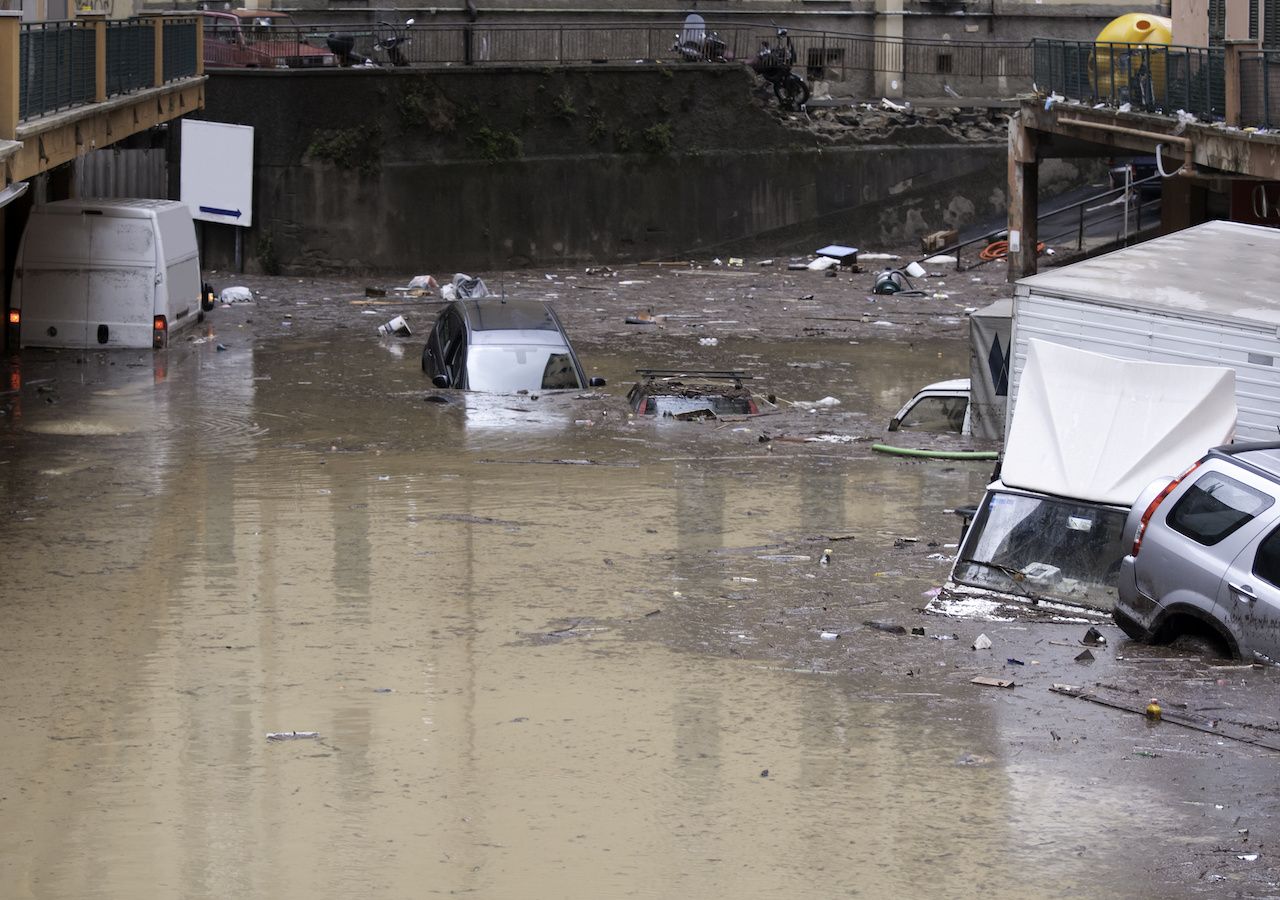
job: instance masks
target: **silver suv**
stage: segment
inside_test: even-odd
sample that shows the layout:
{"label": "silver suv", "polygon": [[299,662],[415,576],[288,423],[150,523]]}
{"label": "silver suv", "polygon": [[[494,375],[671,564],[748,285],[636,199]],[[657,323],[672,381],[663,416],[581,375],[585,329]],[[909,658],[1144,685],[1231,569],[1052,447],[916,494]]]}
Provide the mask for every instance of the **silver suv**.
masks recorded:
{"label": "silver suv", "polygon": [[1280,443],[1231,445],[1215,448],[1176,480],[1163,479],[1150,485],[1129,513],[1122,540],[1129,553],[1121,562],[1115,621],[1132,639],[1161,643],[1185,635],[1205,636],[1222,643],[1231,656],[1280,661],[1280,501]]}

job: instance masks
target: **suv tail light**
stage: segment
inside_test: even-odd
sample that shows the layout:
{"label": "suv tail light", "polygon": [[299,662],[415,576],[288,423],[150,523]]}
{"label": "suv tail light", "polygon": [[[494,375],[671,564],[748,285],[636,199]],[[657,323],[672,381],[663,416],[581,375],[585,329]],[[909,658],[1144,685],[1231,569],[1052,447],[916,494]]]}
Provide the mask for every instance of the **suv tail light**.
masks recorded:
{"label": "suv tail light", "polygon": [[1156,510],[1161,504],[1180,484],[1184,480],[1202,464],[1204,460],[1203,457],[1174,479],[1162,490],[1155,496],[1142,515],[1136,530],[1133,544],[1130,555],[1136,557],[1139,552],[1146,529]]}
{"label": "suv tail light", "polygon": [[167,342],[167,318],[161,314],[154,317],[153,328],[153,349],[161,349],[165,347]]}

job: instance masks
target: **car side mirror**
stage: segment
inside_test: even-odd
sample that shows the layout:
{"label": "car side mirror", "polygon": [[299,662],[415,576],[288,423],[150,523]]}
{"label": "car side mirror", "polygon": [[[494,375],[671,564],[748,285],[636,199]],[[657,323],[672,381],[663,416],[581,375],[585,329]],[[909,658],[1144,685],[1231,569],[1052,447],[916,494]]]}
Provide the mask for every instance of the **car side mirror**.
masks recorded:
{"label": "car side mirror", "polygon": [[599,376],[591,376],[588,381],[588,387],[601,387],[606,386],[606,379]]}
{"label": "car side mirror", "polygon": [[450,387],[449,377],[445,374],[438,374],[432,377],[432,383],[435,388],[446,389]]}

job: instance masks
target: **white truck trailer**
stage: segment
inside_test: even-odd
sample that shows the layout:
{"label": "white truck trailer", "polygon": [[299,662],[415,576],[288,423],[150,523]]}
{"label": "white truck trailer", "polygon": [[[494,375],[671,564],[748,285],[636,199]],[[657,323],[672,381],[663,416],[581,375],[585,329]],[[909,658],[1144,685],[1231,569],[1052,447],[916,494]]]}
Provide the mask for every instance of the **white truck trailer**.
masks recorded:
{"label": "white truck trailer", "polygon": [[1280,229],[1215,221],[1147,241],[1141,244],[1022,279],[1015,290],[1007,422],[1016,406],[1030,341],[1041,340],[1130,360],[1190,365],[1222,366],[1234,369],[1238,412],[1236,441],[1280,440]]}

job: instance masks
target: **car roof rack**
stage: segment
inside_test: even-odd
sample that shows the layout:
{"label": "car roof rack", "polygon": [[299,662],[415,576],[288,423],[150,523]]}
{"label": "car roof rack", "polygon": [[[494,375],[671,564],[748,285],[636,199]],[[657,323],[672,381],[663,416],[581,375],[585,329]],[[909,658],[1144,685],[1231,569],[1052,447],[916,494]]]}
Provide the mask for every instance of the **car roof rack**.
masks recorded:
{"label": "car roof rack", "polygon": [[736,370],[669,369],[638,368],[634,370],[639,374],[648,377],[695,377],[713,379],[738,380],[749,380],[755,377]]}

